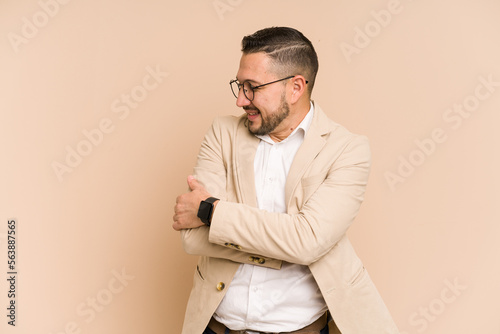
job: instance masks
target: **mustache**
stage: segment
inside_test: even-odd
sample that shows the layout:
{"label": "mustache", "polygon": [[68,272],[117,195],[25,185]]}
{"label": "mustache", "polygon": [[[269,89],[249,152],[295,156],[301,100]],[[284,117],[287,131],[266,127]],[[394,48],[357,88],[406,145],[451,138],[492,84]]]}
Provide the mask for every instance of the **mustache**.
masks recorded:
{"label": "mustache", "polygon": [[258,111],[260,110],[255,107],[243,106],[243,109],[246,110],[253,110]]}

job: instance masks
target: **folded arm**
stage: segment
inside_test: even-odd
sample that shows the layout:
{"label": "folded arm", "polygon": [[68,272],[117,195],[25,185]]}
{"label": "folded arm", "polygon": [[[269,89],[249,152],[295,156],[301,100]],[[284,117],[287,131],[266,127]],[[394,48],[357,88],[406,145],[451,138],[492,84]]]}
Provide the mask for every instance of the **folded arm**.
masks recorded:
{"label": "folded arm", "polygon": [[277,269],[281,268],[282,261],[260,255],[256,253],[242,251],[240,246],[232,243],[215,244],[209,241],[209,234],[210,228],[204,225],[196,215],[200,201],[212,196],[224,201],[226,197],[226,170],[222,155],[222,150],[219,133],[220,129],[216,120],[207,133],[201,147],[195,171],[194,178],[188,177],[188,184],[190,188],[190,192],[179,196],[176,202],[173,228],[180,231],[183,247],[188,254],[227,259],[238,263],[251,264]]}
{"label": "folded arm", "polygon": [[338,158],[330,167],[323,181],[319,180],[319,184],[314,192],[299,210],[293,213],[275,213],[262,210],[243,204],[224,201],[219,202],[213,217],[209,235],[209,241],[215,244],[223,245],[228,242],[240,245],[242,251],[260,254],[273,258],[299,264],[308,265],[316,261],[332,249],[345,234],[358,212],[362,202],[369,172],[370,162],[370,155],[368,143],[365,137],[355,136],[345,147],[342,154]]}
{"label": "folded arm", "polygon": [[[212,220],[211,228],[205,227],[196,217],[192,219],[195,225],[176,226],[182,230],[183,245],[188,253],[229,259],[237,262],[246,263],[255,254],[265,257],[267,263],[283,261],[306,265],[313,263],[330,251],[345,234],[358,212],[362,202],[368,178],[370,165],[370,154],[368,142],[365,137],[352,135],[342,146],[337,148],[341,153],[325,167],[324,175],[314,175],[313,179],[317,180],[315,184],[302,185],[302,193],[307,195],[298,209],[289,206],[288,213],[278,213],[268,212],[246,204],[233,202],[226,200],[226,166],[220,141],[221,131],[216,122],[207,134],[201,148],[195,172],[196,177],[206,192],[203,196],[213,196],[221,199],[217,204]],[[194,191],[183,196],[191,195]]]}

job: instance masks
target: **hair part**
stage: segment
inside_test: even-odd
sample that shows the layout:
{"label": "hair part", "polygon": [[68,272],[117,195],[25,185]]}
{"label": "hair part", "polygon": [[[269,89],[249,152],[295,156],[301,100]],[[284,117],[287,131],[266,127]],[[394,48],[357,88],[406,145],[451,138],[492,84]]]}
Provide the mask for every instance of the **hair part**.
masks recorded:
{"label": "hair part", "polygon": [[270,27],[258,31],[250,35],[246,36],[242,39],[242,53],[247,54],[262,52],[269,56],[275,68],[276,74],[281,76],[296,75],[303,75],[308,82],[307,89],[310,97],[314,86],[316,76],[319,66],[318,58],[312,43],[302,33],[295,29],[287,27]]}

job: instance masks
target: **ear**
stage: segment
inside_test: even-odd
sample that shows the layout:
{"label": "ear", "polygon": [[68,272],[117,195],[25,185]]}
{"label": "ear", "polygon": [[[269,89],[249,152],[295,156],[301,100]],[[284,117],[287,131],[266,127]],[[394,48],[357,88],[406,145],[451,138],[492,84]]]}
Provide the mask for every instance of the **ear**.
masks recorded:
{"label": "ear", "polygon": [[306,79],[301,75],[296,75],[295,77],[291,79],[291,83],[292,89],[290,102],[293,104],[300,100],[301,97],[305,94],[307,94],[307,86]]}

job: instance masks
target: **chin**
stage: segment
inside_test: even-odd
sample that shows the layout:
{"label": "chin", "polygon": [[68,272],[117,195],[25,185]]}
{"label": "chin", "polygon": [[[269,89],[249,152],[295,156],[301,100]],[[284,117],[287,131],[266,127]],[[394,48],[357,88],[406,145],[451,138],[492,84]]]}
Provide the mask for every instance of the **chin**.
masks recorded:
{"label": "chin", "polygon": [[259,131],[261,128],[261,126],[260,125],[256,125],[255,122],[249,122],[248,127],[248,128],[251,133],[255,133]]}

